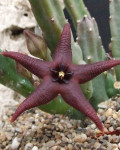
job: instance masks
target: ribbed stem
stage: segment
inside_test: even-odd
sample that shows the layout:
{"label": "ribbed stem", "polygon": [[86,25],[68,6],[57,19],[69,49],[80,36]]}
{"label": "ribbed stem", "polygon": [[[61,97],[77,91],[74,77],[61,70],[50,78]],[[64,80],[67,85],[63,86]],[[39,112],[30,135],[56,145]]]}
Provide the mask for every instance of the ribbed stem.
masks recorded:
{"label": "ribbed stem", "polygon": [[[78,26],[77,32],[78,36],[77,41],[78,39],[78,44],[79,44],[82,50],[83,55],[83,59],[88,63],[94,63],[103,60],[105,60],[105,52],[102,45],[98,30],[97,25],[95,21],[95,19],[85,16],[83,19],[84,20],[79,21]],[[92,80],[93,88],[92,104],[97,108],[98,103],[100,103],[100,102],[108,99],[108,98],[105,87],[104,75],[102,74],[97,77],[97,78]]]}
{"label": "ribbed stem", "polygon": [[59,2],[58,2],[55,0],[29,0],[35,17],[37,21],[43,32],[44,39],[46,40],[48,46],[53,53],[57,45],[58,41],[59,40],[62,29],[62,28],[64,25],[66,21],[61,7],[60,6]]}
{"label": "ribbed stem", "polygon": [[74,26],[77,31],[77,21],[82,19],[84,15],[86,15],[90,16],[89,11],[88,13],[87,9],[84,4],[83,0],[64,0],[65,6],[67,10],[70,15],[74,25]]}
{"label": "ribbed stem", "polygon": [[[120,59],[120,0],[111,0],[110,3],[110,20],[111,36],[112,36],[111,41],[110,48],[112,51],[113,58],[114,56],[116,59]],[[119,82],[120,80],[120,66],[116,66],[118,67],[115,67],[116,77]]]}
{"label": "ribbed stem", "polygon": [[[11,60],[13,59],[2,57],[4,56],[0,55],[0,83],[10,88],[26,97],[27,96],[32,92],[33,92],[34,88],[30,81],[26,78],[18,74],[15,67],[15,61]],[[1,53],[1,49],[0,51]]]}

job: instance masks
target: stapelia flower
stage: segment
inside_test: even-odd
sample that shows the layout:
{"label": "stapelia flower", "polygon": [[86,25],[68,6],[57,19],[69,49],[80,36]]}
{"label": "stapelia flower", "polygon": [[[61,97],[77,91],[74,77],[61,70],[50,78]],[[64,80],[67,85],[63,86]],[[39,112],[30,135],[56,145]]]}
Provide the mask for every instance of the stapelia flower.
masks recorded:
{"label": "stapelia flower", "polygon": [[46,104],[56,97],[58,94],[62,94],[61,95],[65,101],[67,103],[76,109],[80,111],[91,119],[102,132],[104,129],[102,123],[90,103],[87,101],[82,92],[79,85],[91,80],[98,75],[114,66],[120,64],[120,60],[109,60],[105,61],[97,62],[93,64],[88,64],[76,65],[72,64],[71,38],[70,25],[67,23],[64,27],[58,45],[54,54],[53,61],[47,62],[49,61],[44,61],[34,58],[28,56],[17,52],[7,52],[9,51],[2,52],[2,55],[8,57],[12,58],[17,61],[21,64],[31,72],[37,76],[43,79],[42,82],[34,92],[21,103],[19,107],[18,107],[11,120],[11,122],[15,121],[18,116],[25,111],[31,108],[45,104]]}

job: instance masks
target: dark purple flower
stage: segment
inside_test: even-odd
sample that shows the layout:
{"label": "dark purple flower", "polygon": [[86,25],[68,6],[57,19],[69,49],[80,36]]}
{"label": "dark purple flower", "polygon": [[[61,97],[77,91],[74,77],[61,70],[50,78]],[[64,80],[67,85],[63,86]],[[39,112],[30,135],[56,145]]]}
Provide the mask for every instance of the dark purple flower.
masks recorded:
{"label": "dark purple flower", "polygon": [[58,45],[54,54],[53,61],[49,62],[48,61],[44,61],[34,58],[28,56],[17,52],[2,52],[2,55],[8,57],[12,58],[17,61],[21,64],[31,72],[40,78],[43,78],[42,82],[34,92],[21,103],[19,107],[18,107],[11,120],[11,122],[15,121],[18,116],[25,111],[31,108],[45,104],[49,102],[53,99],[60,93],[63,98],[65,101],[67,103],[76,109],[80,111],[91,119],[102,132],[104,129],[102,123],[98,117],[95,111],[91,105],[86,99],[83,94],[80,88],[79,84],[84,83],[90,80],[91,80],[98,75],[114,66],[118,65],[120,64],[120,60],[111,60],[103,61],[92,64],[88,64],[76,65],[72,64],[71,38],[70,25],[67,23],[64,27]]}

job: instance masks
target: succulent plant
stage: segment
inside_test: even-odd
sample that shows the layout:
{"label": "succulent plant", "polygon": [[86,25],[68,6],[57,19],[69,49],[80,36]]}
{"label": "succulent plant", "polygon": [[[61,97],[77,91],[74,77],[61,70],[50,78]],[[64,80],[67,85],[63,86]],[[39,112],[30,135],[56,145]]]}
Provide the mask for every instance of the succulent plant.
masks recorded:
{"label": "succulent plant", "polygon": [[[42,36],[36,35],[27,30],[24,31],[29,52],[34,56],[47,61],[52,61],[52,56],[57,46],[63,27],[67,22],[63,10],[59,1],[53,0],[43,0],[45,1],[37,0],[29,0],[36,20],[42,31]],[[94,63],[107,60],[108,58],[102,45],[101,40],[95,19],[90,17],[90,15],[85,6],[82,0],[64,0],[65,7],[70,15],[75,29],[77,34],[77,39],[75,43],[73,36],[71,31],[71,40],[72,56],[73,64],[77,65]],[[99,103],[106,100],[110,97],[116,95],[120,91],[115,89],[114,84],[116,81],[116,78],[118,83],[120,79],[120,71],[119,66],[115,68],[115,73],[113,70],[105,72],[94,79],[84,84],[80,85],[83,92],[86,97],[95,109],[97,109]],[[15,61],[11,60],[10,58],[6,58],[0,55],[0,83],[4,84],[4,85],[9,87],[14,90],[26,97],[33,92],[34,88],[33,83],[28,76],[31,72],[27,72],[27,75],[23,75],[22,71],[20,75],[16,70],[15,65]],[[110,16],[112,38],[110,48],[112,52],[112,56],[116,59],[120,59],[119,46],[119,18],[120,12],[118,7],[120,4],[120,0],[115,1],[111,1],[110,6],[111,18]],[[56,113],[69,115],[74,118],[80,119],[84,116],[78,111],[64,102],[60,94],[54,100],[40,107],[41,110],[51,113]]]}

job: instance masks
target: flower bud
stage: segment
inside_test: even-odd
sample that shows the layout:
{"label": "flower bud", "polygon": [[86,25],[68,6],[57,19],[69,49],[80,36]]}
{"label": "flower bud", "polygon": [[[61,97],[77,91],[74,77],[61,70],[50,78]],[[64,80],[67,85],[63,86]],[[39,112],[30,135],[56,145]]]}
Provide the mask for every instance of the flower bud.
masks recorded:
{"label": "flower bud", "polygon": [[40,58],[46,60],[47,58],[47,47],[45,41],[39,36],[28,30],[24,30],[25,38],[26,36],[27,47],[29,51],[32,55]]}

